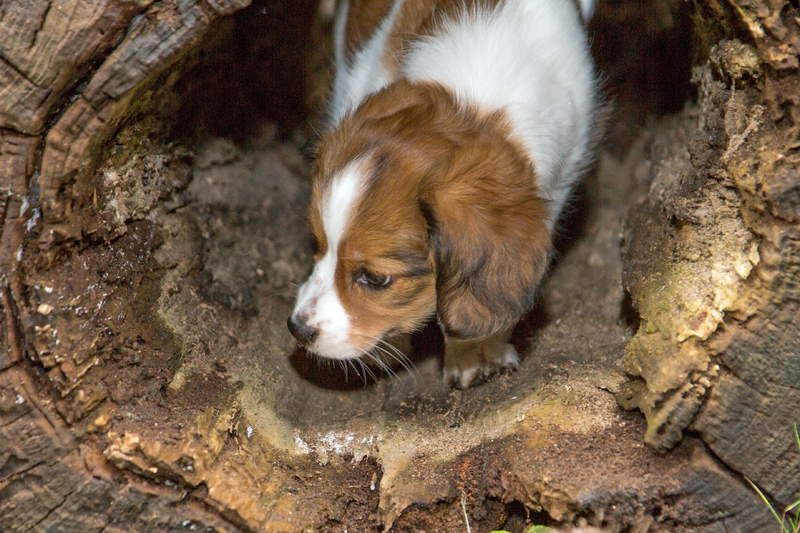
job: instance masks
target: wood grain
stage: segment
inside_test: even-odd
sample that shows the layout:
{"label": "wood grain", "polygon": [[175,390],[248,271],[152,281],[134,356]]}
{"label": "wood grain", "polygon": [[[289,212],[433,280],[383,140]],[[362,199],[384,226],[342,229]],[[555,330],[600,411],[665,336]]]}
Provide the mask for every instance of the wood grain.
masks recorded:
{"label": "wood grain", "polygon": [[787,2],[767,3],[736,2],[733,16],[750,31],[755,46],[724,40],[710,50],[711,63],[696,74],[701,96],[699,106],[702,117],[695,130],[683,133],[685,141],[672,145],[672,152],[657,162],[649,196],[630,223],[624,280],[643,322],[627,349],[626,370],[637,378],[618,396],[623,405],[641,408],[648,420],[647,442],[656,448],[669,449],[682,439],[685,429],[697,430],[717,458],[758,485],[783,509],[800,496],[800,453],[793,426],[800,423],[800,157],[796,153],[800,128],[800,73],[798,69],[800,30],[796,23],[800,10]]}

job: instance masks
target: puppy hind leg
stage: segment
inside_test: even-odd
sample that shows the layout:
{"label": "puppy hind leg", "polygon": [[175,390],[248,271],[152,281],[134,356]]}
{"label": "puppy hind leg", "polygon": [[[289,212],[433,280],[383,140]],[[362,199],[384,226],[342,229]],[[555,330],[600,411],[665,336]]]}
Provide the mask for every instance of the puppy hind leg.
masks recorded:
{"label": "puppy hind leg", "polygon": [[444,379],[445,383],[457,388],[465,388],[479,383],[497,372],[517,369],[519,362],[519,356],[515,348],[508,342],[511,335],[510,329],[495,334],[485,339],[479,340],[463,340],[447,339],[445,344]]}

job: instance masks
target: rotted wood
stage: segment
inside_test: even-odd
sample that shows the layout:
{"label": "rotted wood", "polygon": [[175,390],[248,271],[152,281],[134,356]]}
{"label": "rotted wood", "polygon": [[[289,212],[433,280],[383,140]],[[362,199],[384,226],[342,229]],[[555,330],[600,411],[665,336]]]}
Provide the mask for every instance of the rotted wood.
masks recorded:
{"label": "rotted wood", "polygon": [[126,477],[112,467],[106,458],[89,447],[80,445],[68,428],[49,408],[39,402],[39,389],[21,369],[14,368],[0,373],[0,516],[0,523],[4,531],[142,532],[187,530],[232,533],[240,530],[205,508],[203,504],[175,485],[161,487]]}
{"label": "rotted wood", "polygon": [[[0,80],[0,192],[2,199],[3,226],[0,241],[0,272],[14,299],[23,298],[15,286],[15,265],[20,259],[27,229],[44,219],[49,227],[42,233],[42,245],[47,246],[58,238],[80,236],[82,228],[77,217],[64,218],[77,209],[72,203],[91,202],[91,189],[85,185],[86,178],[94,169],[96,150],[124,116],[131,113],[138,90],[165,70],[195,44],[212,21],[249,4],[249,0],[206,2],[187,0],[154,1],[150,0],[92,2],[84,0],[6,2],[0,8]],[[37,199],[30,199],[30,180],[36,170]],[[35,204],[37,213],[26,212]]]}
{"label": "rotted wood", "polygon": [[64,96],[65,89],[77,81],[79,71],[92,61],[101,58],[111,50],[133,16],[143,11],[153,1],[93,2],[58,0],[27,2],[4,2],[0,18],[0,31],[6,36],[0,45],[0,76],[3,80],[0,96],[0,126],[31,135],[42,133],[50,109]]}
{"label": "rotted wood", "polygon": [[[722,33],[739,24],[750,32],[751,46],[732,36],[710,45],[708,66],[694,71],[701,93],[695,128],[676,127],[671,139],[656,145],[650,195],[630,220],[623,278],[641,318],[641,327],[627,349],[627,371],[637,378],[618,395],[622,405],[640,408],[648,418],[647,443],[667,450],[680,441],[686,428],[697,431],[720,460],[758,485],[783,508],[796,500],[800,492],[800,456],[793,427],[800,422],[800,186],[800,73],[797,66],[800,55],[800,9],[788,2],[733,2],[733,20],[726,21]],[[713,2],[699,5],[699,20],[723,17],[724,7]]]}
{"label": "rotted wood", "polygon": [[128,25],[124,38],[92,76],[87,86],[48,133],[42,164],[41,187],[43,212],[47,220],[53,222],[62,221],[70,209],[69,204],[78,200],[83,191],[78,188],[73,191],[61,190],[71,180],[79,182],[94,170],[93,152],[104,138],[112,132],[122,118],[131,112],[130,105],[135,99],[137,87],[157,75],[198,42],[205,29],[212,20],[248,5],[251,0],[235,0],[224,2],[199,2],[195,0],[157,2]]}
{"label": "rotted wood", "polygon": [[17,253],[21,250],[24,230],[23,222],[31,214],[25,212],[32,206],[27,198],[28,190],[28,179],[33,171],[35,151],[39,142],[38,137],[0,130],[0,216],[0,268],[3,273],[13,273]]}
{"label": "rotted wood", "polygon": [[5,35],[0,44],[0,127],[31,136],[46,135],[40,179],[43,215],[47,221],[61,222],[69,209],[67,204],[76,200],[72,193],[61,188],[80,173],[84,177],[93,170],[92,153],[127,112],[138,87],[160,73],[196,43],[210,22],[249,4],[249,0],[206,2],[194,0],[147,0],[90,2],[86,0],[42,0],[31,2],[5,2],[0,10],[0,34]]}
{"label": "rotted wood", "polygon": [[[46,247],[60,236],[80,236],[81,229],[65,219],[87,188],[64,189],[66,182],[77,183],[94,170],[96,150],[130,110],[139,90],[175,62],[199,40],[210,23],[249,4],[249,0],[214,1],[174,0],[91,1],[87,0],[36,0],[28,2],[0,2],[0,267],[0,306],[4,315],[0,327],[0,513],[4,518],[0,529],[12,531],[156,531],[194,528],[212,531],[239,530],[174,486],[162,488],[120,476],[99,452],[79,445],[49,399],[47,388],[53,385],[63,399],[80,384],[83,373],[96,360],[82,349],[62,356],[52,350],[52,330],[34,325],[52,312],[54,302],[30,309],[17,305],[28,297],[16,270],[24,254],[37,253],[37,246],[30,241],[31,228],[48,221],[42,245]],[[73,395],[73,409],[61,411],[69,420],[85,415],[104,398],[104,389],[88,387]],[[20,364],[26,354],[45,371],[46,387],[34,384]],[[45,295],[54,288],[44,279],[38,288]],[[37,331],[33,339],[25,339],[26,330]]]}
{"label": "rotted wood", "polygon": [[16,266],[21,256],[27,221],[37,216],[27,197],[28,189],[28,179],[33,170],[35,152],[40,138],[0,130],[0,252],[0,288],[4,313],[4,318],[0,327],[0,339],[4,342],[0,352],[0,370],[22,359],[22,348],[17,327],[14,300],[12,292],[20,293],[19,280],[16,274]]}

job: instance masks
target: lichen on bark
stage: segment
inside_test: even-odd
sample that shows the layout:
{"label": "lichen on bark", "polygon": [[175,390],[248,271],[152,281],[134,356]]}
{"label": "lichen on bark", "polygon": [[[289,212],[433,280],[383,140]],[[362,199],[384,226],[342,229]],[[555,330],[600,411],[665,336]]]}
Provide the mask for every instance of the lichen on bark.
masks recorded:
{"label": "lichen on bark", "polygon": [[[654,164],[648,198],[629,220],[623,280],[641,317],[641,327],[626,348],[626,371],[635,378],[617,396],[623,406],[641,408],[649,422],[645,440],[658,449],[668,449],[679,442],[687,428],[697,431],[722,461],[744,474],[784,506],[800,491],[800,456],[794,448],[793,424],[798,423],[800,370],[800,322],[797,318],[800,307],[800,182],[798,72],[799,8],[787,2],[732,2],[733,12],[726,15],[744,42],[729,36],[705,52],[709,63],[694,70],[698,93],[697,106],[685,109],[684,116],[694,116],[694,126],[679,132],[684,138]],[[697,26],[712,33],[717,23],[707,20]]]}

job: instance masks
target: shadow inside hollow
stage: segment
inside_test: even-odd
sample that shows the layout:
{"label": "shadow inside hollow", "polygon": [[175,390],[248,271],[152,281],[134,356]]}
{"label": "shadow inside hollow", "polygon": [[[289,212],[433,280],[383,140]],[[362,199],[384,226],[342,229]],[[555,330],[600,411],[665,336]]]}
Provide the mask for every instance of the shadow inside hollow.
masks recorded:
{"label": "shadow inside hollow", "polygon": [[374,369],[372,375],[364,370],[358,362],[341,361],[323,358],[308,352],[305,348],[299,346],[289,357],[290,364],[297,374],[304,380],[324,389],[342,391],[364,389],[374,386],[377,380]]}
{"label": "shadow inside hollow", "polygon": [[530,339],[536,336],[537,332],[541,330],[548,324],[549,320],[541,293],[534,307],[524,315],[517,324],[512,332],[511,343],[522,357],[524,357],[530,344]]}
{"label": "shadow inside hollow", "polygon": [[366,359],[345,361],[324,358],[310,353],[302,347],[298,347],[289,357],[290,365],[302,379],[323,389],[341,391],[351,391],[367,389],[375,386],[384,379],[391,379],[392,375],[408,371],[406,367],[414,368],[419,362],[432,357],[443,359],[443,338],[436,323],[431,321],[424,329],[413,334],[411,338],[412,353],[407,355],[405,363],[395,362],[386,370],[373,363],[368,363]]}
{"label": "shadow inside hollow", "polygon": [[553,249],[552,258],[548,269],[549,273],[556,268],[559,262],[567,253],[586,233],[586,227],[596,211],[597,198],[599,197],[599,186],[596,167],[579,182],[578,182],[556,223],[553,236]]}

